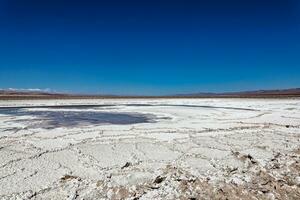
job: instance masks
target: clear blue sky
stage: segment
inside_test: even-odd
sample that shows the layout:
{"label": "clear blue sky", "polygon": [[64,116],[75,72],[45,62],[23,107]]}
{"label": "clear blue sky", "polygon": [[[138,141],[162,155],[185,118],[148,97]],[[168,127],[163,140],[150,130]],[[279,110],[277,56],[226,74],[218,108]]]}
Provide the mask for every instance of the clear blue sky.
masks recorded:
{"label": "clear blue sky", "polygon": [[300,87],[300,0],[210,0],[204,1],[178,0],[101,1],[81,0],[0,0],[0,88],[48,88],[58,91],[89,93],[122,94],[162,94],[248,90],[280,88]]}

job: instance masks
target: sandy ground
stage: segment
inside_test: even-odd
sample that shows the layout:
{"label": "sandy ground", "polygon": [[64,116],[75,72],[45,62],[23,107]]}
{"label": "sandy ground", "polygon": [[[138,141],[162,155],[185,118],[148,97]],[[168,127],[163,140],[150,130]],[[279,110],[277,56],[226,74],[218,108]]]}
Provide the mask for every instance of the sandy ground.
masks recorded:
{"label": "sandy ground", "polygon": [[64,123],[55,123],[44,116],[8,114],[0,110],[0,199],[300,199],[300,99],[169,99],[154,100],[140,99],[113,100],[106,99],[102,100],[64,100],[0,101],[0,106],[80,105],[111,105],[106,107],[68,108],[33,108],[21,109],[32,113],[51,112],[90,112],[135,114],[150,116],[151,120],[145,123],[122,124],[78,122],[64,126]]}

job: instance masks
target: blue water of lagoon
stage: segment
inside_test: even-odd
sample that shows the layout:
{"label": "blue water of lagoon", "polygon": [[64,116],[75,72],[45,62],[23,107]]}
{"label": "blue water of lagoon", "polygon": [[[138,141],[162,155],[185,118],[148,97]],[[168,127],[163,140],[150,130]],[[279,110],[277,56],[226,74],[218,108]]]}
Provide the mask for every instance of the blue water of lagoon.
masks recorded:
{"label": "blue water of lagoon", "polygon": [[[165,117],[160,118],[152,114],[131,113],[102,111],[98,109],[112,108],[118,106],[139,107],[143,106],[147,107],[151,106],[156,107],[185,107],[189,108],[210,109],[227,109],[239,111],[257,111],[254,109],[249,108],[229,107],[224,107],[201,105],[193,105],[171,104],[131,104],[109,105],[99,105],[65,105],[43,106],[9,107],[0,107],[0,114],[3,114],[13,116],[32,116],[35,118],[21,119],[15,119],[15,121],[26,122],[33,124],[29,127],[44,128],[50,129],[60,127],[73,127],[87,125],[101,125],[105,124],[118,125],[124,125],[144,123],[153,123],[157,121],[157,119],[170,119]],[[44,110],[39,110],[40,107]]]}
{"label": "blue water of lagoon", "polygon": [[[150,114],[130,113],[117,112],[89,111],[77,111],[73,110],[63,111],[58,109],[54,109],[50,108],[46,110],[33,110],[22,108],[8,108],[6,109],[0,109],[0,114],[2,114],[17,117],[13,120],[16,122],[23,122],[31,124],[30,128],[43,128],[50,129],[62,127],[73,127],[91,125],[108,125],[106,124],[115,125],[124,125],[144,123],[154,123],[158,118],[154,115]],[[34,118],[31,117],[27,119],[21,118],[23,119],[17,118],[21,116],[33,116]]]}

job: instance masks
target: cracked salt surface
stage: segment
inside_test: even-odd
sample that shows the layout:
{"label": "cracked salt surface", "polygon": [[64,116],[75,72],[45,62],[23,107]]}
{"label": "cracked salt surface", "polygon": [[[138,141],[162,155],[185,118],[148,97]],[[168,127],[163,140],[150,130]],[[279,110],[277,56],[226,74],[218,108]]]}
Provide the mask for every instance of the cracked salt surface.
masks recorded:
{"label": "cracked salt surface", "polygon": [[[0,199],[200,199],[268,199],[272,198],[283,199],[300,199],[300,99],[151,99],[103,99],[101,100],[47,100],[25,101],[0,101],[0,107],[7,107],[0,109]],[[106,122],[112,118],[118,119],[110,123]]]}

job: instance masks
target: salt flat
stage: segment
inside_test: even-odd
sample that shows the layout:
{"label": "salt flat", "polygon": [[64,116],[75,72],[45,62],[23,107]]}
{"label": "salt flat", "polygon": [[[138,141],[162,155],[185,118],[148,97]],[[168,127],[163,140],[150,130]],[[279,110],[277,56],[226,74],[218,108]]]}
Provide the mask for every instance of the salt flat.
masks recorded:
{"label": "salt flat", "polygon": [[136,99],[36,100],[0,101],[0,199],[194,199],[276,199],[300,199],[300,99]]}

